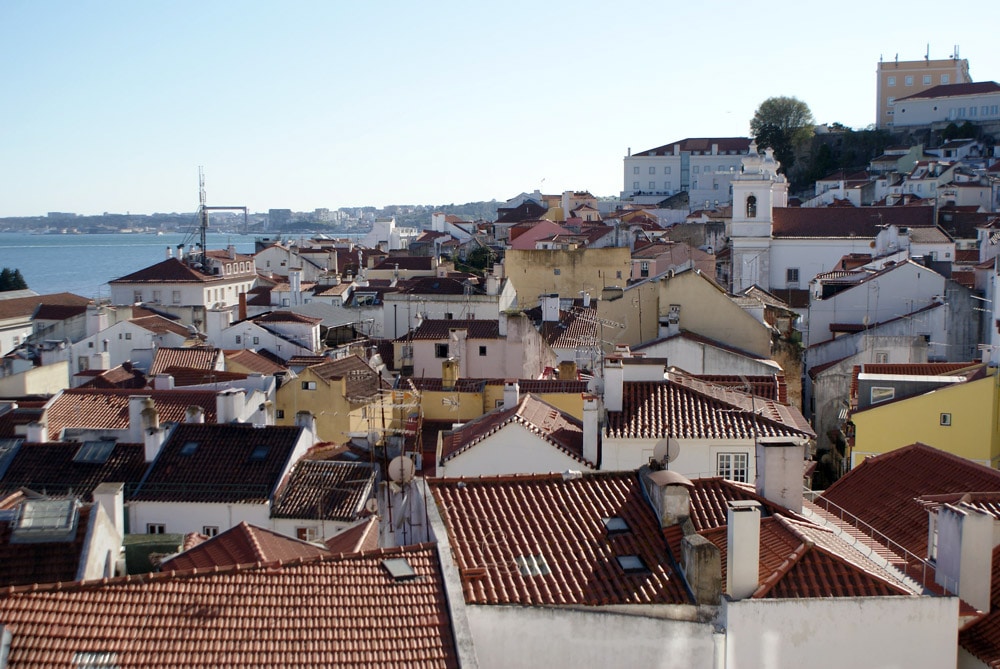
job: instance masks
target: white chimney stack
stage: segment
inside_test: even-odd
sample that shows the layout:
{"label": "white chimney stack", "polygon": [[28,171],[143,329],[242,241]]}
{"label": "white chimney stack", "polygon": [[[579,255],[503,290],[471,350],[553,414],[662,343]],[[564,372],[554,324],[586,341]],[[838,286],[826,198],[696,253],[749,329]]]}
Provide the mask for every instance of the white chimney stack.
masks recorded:
{"label": "white chimney stack", "polygon": [[981,611],[988,612],[991,606],[992,558],[994,544],[994,519],[990,514],[963,503],[955,505],[945,504],[939,507],[937,514],[937,555],[935,577],[937,583]]}
{"label": "white chimney stack", "polygon": [[787,438],[758,438],[756,442],[756,460],[757,466],[755,487],[757,494],[772,502],[797,513],[802,513],[804,478],[804,442],[797,442]]}
{"label": "white chimney stack", "polygon": [[48,442],[48,436],[47,425],[43,422],[32,422],[27,425],[26,441],[30,443],[44,443]]}
{"label": "white chimney stack", "polygon": [[94,503],[102,507],[118,533],[121,537],[125,536],[123,496],[124,483],[116,482],[105,482],[98,485],[92,492]]}
{"label": "white chimney stack", "polygon": [[196,405],[189,405],[185,412],[185,423],[199,424],[205,422],[205,413],[203,407]]}
{"label": "white chimney stack", "polygon": [[606,360],[604,367],[604,402],[605,406],[608,411],[621,411],[623,407],[624,381],[624,366],[620,360]]}
{"label": "white chimney stack", "polygon": [[505,382],[504,391],[503,408],[506,410],[516,408],[520,401],[519,385],[516,379],[512,381]]}
{"label": "white chimney stack", "polygon": [[599,405],[599,399],[593,395],[583,395],[583,459],[599,469]]}
{"label": "white chimney stack", "polygon": [[727,524],[727,566],[726,591],[732,600],[740,600],[751,596],[759,586],[760,524],[760,504],[752,500],[728,501]]}
{"label": "white chimney stack", "polygon": [[540,304],[542,312],[542,320],[545,322],[557,322],[560,320],[559,315],[559,298],[558,294],[549,294],[540,296]]}
{"label": "white chimney stack", "polygon": [[143,411],[146,407],[145,400],[151,400],[151,397],[147,395],[131,395],[129,398],[129,433],[128,438],[130,443],[142,443],[144,439]]}
{"label": "white chimney stack", "polygon": [[216,397],[217,411],[217,423],[222,424],[236,422],[241,422],[242,409],[245,403],[245,391],[238,389],[229,389],[218,393]]}
{"label": "white chimney stack", "polygon": [[310,434],[310,443],[314,444],[318,441],[315,416],[310,411],[300,411],[296,413],[295,420],[296,426],[306,429]]}

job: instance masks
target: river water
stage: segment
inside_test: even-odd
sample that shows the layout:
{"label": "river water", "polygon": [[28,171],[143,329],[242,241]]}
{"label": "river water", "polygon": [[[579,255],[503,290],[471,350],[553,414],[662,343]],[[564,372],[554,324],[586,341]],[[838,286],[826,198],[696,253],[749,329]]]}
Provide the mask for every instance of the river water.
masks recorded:
{"label": "river water", "polygon": [[[191,238],[184,233],[146,234],[46,234],[0,233],[0,268],[19,269],[30,289],[40,294],[70,292],[89,298],[109,296],[108,281],[121,277],[163,260],[167,257],[166,250],[171,246],[176,256],[176,245],[186,242],[190,244]],[[232,244],[239,253],[254,253],[254,235],[208,233],[207,240],[208,249],[222,249]]]}

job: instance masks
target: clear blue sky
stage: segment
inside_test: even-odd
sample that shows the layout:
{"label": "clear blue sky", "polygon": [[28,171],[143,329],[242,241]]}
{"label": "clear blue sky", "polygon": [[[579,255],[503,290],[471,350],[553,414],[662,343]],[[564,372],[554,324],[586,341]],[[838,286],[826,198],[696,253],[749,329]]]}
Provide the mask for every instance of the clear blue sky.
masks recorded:
{"label": "clear blue sky", "polygon": [[640,151],[686,137],[746,135],[753,111],[767,96],[793,95],[807,102],[818,122],[840,122],[859,129],[875,121],[875,69],[879,58],[911,60],[949,56],[957,44],[975,80],[1000,80],[1000,54],[995,35],[1000,3],[966,3],[954,17],[938,3],[920,1],[891,5],[868,2],[793,3],[731,2],[606,2],[407,2],[170,0],[86,1],[1,0],[0,5],[0,216],[37,215],[50,211],[137,213],[193,211],[197,205],[197,166],[204,165],[209,203],[307,211],[320,207],[399,204],[440,204],[509,198],[522,191],[589,190],[597,195],[616,195],[622,187],[622,159],[629,148]]}

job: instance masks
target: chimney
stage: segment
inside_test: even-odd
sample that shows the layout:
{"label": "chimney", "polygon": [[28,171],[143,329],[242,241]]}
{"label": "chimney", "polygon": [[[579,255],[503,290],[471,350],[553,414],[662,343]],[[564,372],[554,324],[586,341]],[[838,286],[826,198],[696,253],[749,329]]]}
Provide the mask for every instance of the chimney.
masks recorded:
{"label": "chimney", "polygon": [[178,244],[177,247],[177,258],[179,261],[183,261],[184,255],[184,244]]}
{"label": "chimney", "polygon": [[230,389],[220,392],[216,395],[217,413],[217,423],[221,424],[237,422],[241,422],[241,415],[245,399],[245,390]]}
{"label": "chimney", "polygon": [[765,437],[756,439],[756,493],[770,501],[797,513],[801,513],[803,501],[804,473],[804,443],[789,441],[787,437],[774,442]]}
{"label": "chimney", "polygon": [[448,391],[454,391],[459,377],[459,365],[457,360],[449,358],[442,362],[442,389]]}
{"label": "chimney", "polygon": [[185,423],[195,424],[205,423],[205,413],[203,407],[196,405],[189,405],[185,412]]}
{"label": "chimney", "polygon": [[591,304],[591,297],[589,291],[583,291],[582,300],[582,304],[584,308],[589,308]]}
{"label": "chimney", "polygon": [[32,422],[27,424],[26,441],[30,443],[44,443],[48,442],[48,436],[47,425],[43,422]]}
{"label": "chimney", "polygon": [[559,296],[556,294],[546,294],[539,297],[542,314],[542,320],[545,322],[559,322]]}
{"label": "chimney", "polygon": [[747,598],[755,592],[759,584],[760,526],[760,506],[757,501],[728,501],[727,528],[727,568],[726,591],[732,600],[739,600]]}
{"label": "chimney", "polygon": [[125,537],[125,530],[123,496],[124,483],[118,482],[104,482],[95,487],[92,493],[93,502],[102,507],[118,533],[121,537]]}
{"label": "chimney", "polygon": [[935,577],[937,583],[981,611],[989,612],[991,605],[993,534],[994,519],[991,515],[964,503],[954,504],[944,504],[937,510],[937,555]]}
{"label": "chimney", "polygon": [[153,380],[153,388],[157,390],[170,390],[174,389],[174,377],[169,374],[156,374]]}
{"label": "chimney", "polygon": [[146,406],[144,401],[151,398],[147,395],[131,395],[129,398],[129,430],[128,439],[130,443],[142,443],[144,439],[142,413]]}
{"label": "chimney", "polygon": [[108,315],[105,308],[93,304],[88,304],[86,314],[86,328],[87,336],[95,335],[108,327]]}
{"label": "chimney", "polygon": [[290,296],[290,303],[293,305],[297,305],[302,303],[301,296],[301,271],[297,270],[289,270]]}
{"label": "chimney", "polygon": [[242,321],[247,319],[247,296],[246,292],[240,292],[238,298],[239,298],[238,307],[238,320]]}
{"label": "chimney", "polygon": [[597,396],[588,394],[583,394],[583,450],[582,454],[584,459],[599,469],[600,462],[599,439],[599,414],[599,400]]}
{"label": "chimney", "polygon": [[606,360],[604,367],[604,402],[605,406],[608,411],[621,411],[623,407],[624,366],[620,360]]}
{"label": "chimney", "polygon": [[641,469],[642,479],[646,487],[650,501],[659,518],[662,528],[684,523],[690,516],[690,489],[694,486],[691,481],[678,472],[667,470],[658,470],[654,471],[645,466]]}
{"label": "chimney", "polygon": [[559,380],[564,381],[574,381],[578,380],[577,369],[577,364],[573,361],[563,361],[559,363],[557,375]]}
{"label": "chimney", "polygon": [[506,337],[508,332],[508,314],[502,311],[498,314],[498,333],[500,337]]}
{"label": "chimney", "polygon": [[684,536],[681,543],[682,562],[685,578],[698,604],[702,605],[715,606],[719,605],[722,596],[721,557],[719,548],[705,537],[695,533]]}
{"label": "chimney", "polygon": [[517,381],[518,380],[506,381],[504,386],[503,407],[504,410],[512,409],[518,406],[520,399],[519,385]]}
{"label": "chimney", "polygon": [[155,430],[160,428],[159,414],[155,406],[154,400],[150,397],[146,397],[142,403],[142,409],[140,413],[140,417],[143,431]]}
{"label": "chimney", "polygon": [[500,279],[494,274],[489,274],[486,278],[486,293],[490,296],[497,296],[499,292]]}
{"label": "chimney", "polygon": [[171,259],[173,256],[173,252],[172,247],[168,246],[166,248],[166,259]]}
{"label": "chimney", "polygon": [[310,440],[311,444],[315,444],[317,440],[316,422],[315,417],[310,411],[300,411],[296,413],[295,420],[295,425],[306,429],[310,434]]}
{"label": "chimney", "polygon": [[227,246],[227,254],[229,259],[235,259],[236,255],[236,251],[234,246],[230,244],[230,245]]}

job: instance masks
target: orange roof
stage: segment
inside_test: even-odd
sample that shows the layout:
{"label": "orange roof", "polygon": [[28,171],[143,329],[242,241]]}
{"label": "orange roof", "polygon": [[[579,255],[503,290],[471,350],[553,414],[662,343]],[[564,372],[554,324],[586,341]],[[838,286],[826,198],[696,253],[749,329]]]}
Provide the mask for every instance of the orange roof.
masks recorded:
{"label": "orange roof", "polygon": [[267,563],[278,561],[289,561],[298,558],[304,559],[328,554],[328,551],[313,544],[286,536],[242,521],[228,530],[172,557],[161,564],[160,571],[180,571],[198,568],[225,567],[244,564]]}
{"label": "orange roof", "polygon": [[237,350],[228,350],[224,352],[227,363],[232,363],[245,368],[253,373],[260,373],[266,375],[272,375],[286,372],[287,368],[278,364],[272,360],[249,349],[239,349]]}
{"label": "orange roof", "polygon": [[378,516],[370,516],[349,527],[339,534],[332,537],[325,542],[326,548],[333,553],[354,553],[378,548]]}
{"label": "orange roof", "polygon": [[[121,667],[181,666],[214,669],[225,666],[304,666],[453,668],[460,666],[439,559],[432,544],[348,556],[277,562],[262,565],[140,575],[50,588],[19,588],[0,597],[0,618],[11,635],[9,665],[19,667],[72,666],[81,651]],[[417,577],[402,580],[392,576],[383,562],[390,559],[406,560]]]}
{"label": "orange roof", "polygon": [[168,367],[176,367],[206,370],[213,370],[218,368],[218,363],[222,353],[221,349],[206,347],[174,348],[165,347],[157,349],[148,375],[152,377],[163,373]]}
{"label": "orange roof", "polygon": [[162,422],[182,422],[185,418],[187,408],[193,405],[200,406],[205,411],[205,422],[216,422],[216,392],[211,390],[185,390],[117,389],[77,388],[66,390],[52,401],[45,413],[50,438],[59,438],[65,428],[78,428],[120,430],[129,428],[129,397],[134,394],[152,397]]}
{"label": "orange roof", "polygon": [[[569,605],[658,604],[690,604],[682,576],[678,573],[655,515],[634,472],[600,472],[567,479],[560,475],[510,476],[433,480],[429,483],[448,529],[455,560],[459,569],[467,604]],[[619,517],[629,526],[626,531],[609,533],[603,519]],[[619,562],[619,558],[637,557],[644,568],[634,571]],[[484,535],[501,539],[483,541]]]}

